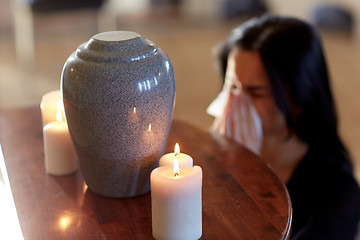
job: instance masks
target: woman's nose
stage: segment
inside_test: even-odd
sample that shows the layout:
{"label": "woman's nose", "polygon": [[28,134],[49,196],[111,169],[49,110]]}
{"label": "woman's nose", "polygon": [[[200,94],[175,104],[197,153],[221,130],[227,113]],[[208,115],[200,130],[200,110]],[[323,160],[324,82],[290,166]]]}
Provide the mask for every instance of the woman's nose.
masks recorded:
{"label": "woman's nose", "polygon": [[240,94],[242,91],[242,85],[240,81],[238,79],[234,78],[233,77],[231,84],[231,89],[237,93]]}

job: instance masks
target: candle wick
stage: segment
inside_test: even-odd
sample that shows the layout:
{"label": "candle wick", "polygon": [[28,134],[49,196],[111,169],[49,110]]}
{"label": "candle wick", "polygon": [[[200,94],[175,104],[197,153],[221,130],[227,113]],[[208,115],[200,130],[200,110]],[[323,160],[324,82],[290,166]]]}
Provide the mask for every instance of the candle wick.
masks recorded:
{"label": "candle wick", "polygon": [[175,178],[176,177],[179,176],[179,173],[175,172],[177,173],[174,173]]}
{"label": "candle wick", "polygon": [[175,153],[175,157],[176,157],[181,153],[176,152]]}

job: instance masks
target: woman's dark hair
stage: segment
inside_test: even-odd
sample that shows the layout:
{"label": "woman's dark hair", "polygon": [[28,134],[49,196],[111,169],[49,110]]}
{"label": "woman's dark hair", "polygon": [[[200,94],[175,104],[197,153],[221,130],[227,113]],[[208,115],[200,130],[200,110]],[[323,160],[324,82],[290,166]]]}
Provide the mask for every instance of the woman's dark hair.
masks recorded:
{"label": "woman's dark hair", "polygon": [[[270,15],[266,15],[261,17],[252,19],[244,23],[234,30],[223,44],[220,52],[219,59],[221,73],[225,76],[229,52],[236,47],[245,51],[255,51],[260,55],[265,69],[270,79],[273,96],[278,107],[285,117],[288,127],[291,132],[295,131],[300,138],[311,146],[315,146],[330,149],[334,148],[341,151],[346,155],[348,155],[339,137],[337,127],[337,118],[333,98],[331,93],[328,72],[321,44],[320,38],[315,28],[309,24],[297,19]],[[300,113],[295,113],[294,106],[300,110]]]}

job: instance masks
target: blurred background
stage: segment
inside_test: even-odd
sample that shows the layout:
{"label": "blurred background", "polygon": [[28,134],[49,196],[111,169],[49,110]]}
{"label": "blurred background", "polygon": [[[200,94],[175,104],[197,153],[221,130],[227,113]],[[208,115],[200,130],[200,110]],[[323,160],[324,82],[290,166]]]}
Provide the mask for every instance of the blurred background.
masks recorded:
{"label": "blurred background", "polygon": [[208,105],[221,89],[221,81],[215,66],[213,50],[217,43],[225,39],[231,30],[247,18],[267,12],[299,17],[315,24],[321,32],[332,79],[332,85],[339,113],[341,134],[353,157],[357,176],[360,181],[360,128],[358,124],[360,120],[360,40],[360,0],[299,0],[295,1],[279,0],[120,0],[0,0],[0,109],[15,108],[39,105],[42,95],[52,90],[59,89],[62,67],[69,55],[82,43],[88,40],[96,33],[105,31],[120,30],[134,31],[151,40],[167,53],[174,65],[177,91],[174,117],[191,123],[205,130],[209,128],[213,120],[205,111]]}

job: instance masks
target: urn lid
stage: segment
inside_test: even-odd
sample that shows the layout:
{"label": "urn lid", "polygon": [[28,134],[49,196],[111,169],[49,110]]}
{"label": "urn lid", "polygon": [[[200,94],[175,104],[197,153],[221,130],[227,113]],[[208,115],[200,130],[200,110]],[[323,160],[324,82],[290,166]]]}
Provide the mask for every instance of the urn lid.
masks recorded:
{"label": "urn lid", "polygon": [[85,61],[104,62],[125,62],[138,61],[153,56],[157,54],[158,50],[157,46],[152,42],[140,36],[138,33],[129,31],[112,31],[110,32],[105,32],[94,35],[89,41],[84,43],[79,46],[76,52],[76,56],[81,59]]}
{"label": "urn lid", "polygon": [[106,41],[110,42],[115,41],[124,41],[134,39],[141,36],[139,34],[135,32],[125,31],[112,31],[108,32],[98,33],[91,38],[100,41]]}

